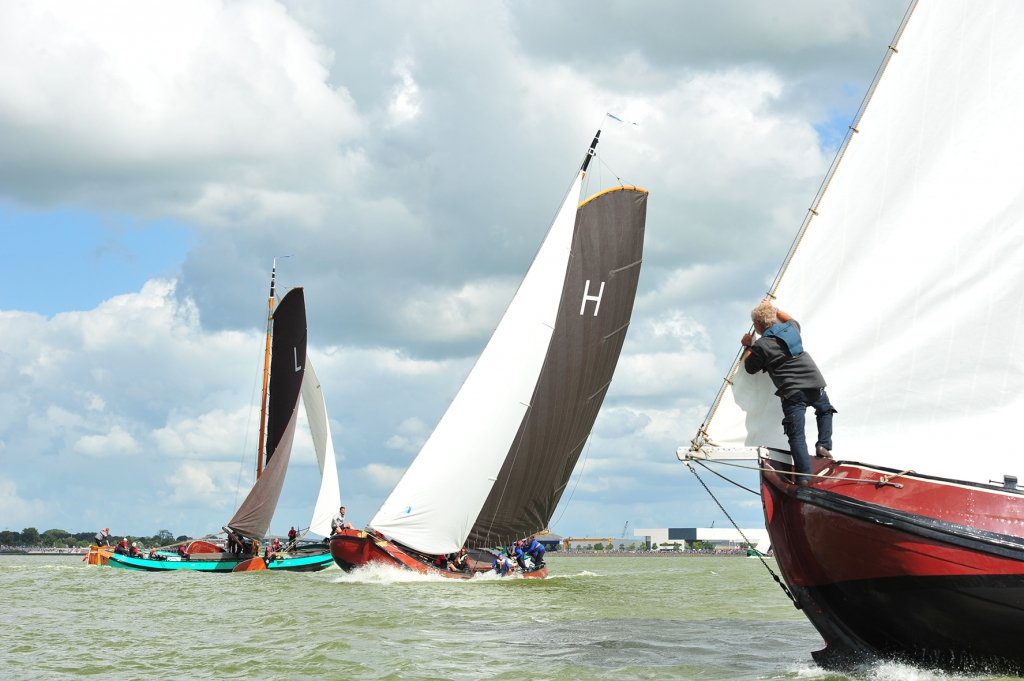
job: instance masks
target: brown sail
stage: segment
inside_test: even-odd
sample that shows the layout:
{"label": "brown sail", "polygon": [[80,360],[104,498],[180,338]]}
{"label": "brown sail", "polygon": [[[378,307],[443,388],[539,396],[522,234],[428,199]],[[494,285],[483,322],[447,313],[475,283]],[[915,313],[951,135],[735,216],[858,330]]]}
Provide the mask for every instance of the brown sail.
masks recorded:
{"label": "brown sail", "polygon": [[266,459],[267,463],[262,474],[228,524],[233,531],[248,537],[262,538],[267,532],[282,489],[291,452],[298,412],[298,406],[306,361],[307,332],[303,289],[299,287],[288,291],[273,313],[273,332]]}
{"label": "brown sail", "polygon": [[467,542],[470,547],[503,545],[546,528],[554,512],[592,428],[612,378],[630,320],[641,266],[648,192],[634,187],[621,187],[598,194],[582,204],[577,211],[570,261],[565,279],[555,328],[529,408]]}

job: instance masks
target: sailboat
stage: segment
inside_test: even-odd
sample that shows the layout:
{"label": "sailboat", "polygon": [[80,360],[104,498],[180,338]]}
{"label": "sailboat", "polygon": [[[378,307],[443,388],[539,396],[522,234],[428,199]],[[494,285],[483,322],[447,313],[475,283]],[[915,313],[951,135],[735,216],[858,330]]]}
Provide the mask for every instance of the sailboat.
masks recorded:
{"label": "sailboat", "polygon": [[321,474],[321,484],[308,531],[325,537],[329,535],[332,513],[341,505],[335,458],[322,388],[306,351],[307,331],[303,288],[290,289],[275,308],[276,262],[271,277],[261,412],[261,422],[257,461],[257,480],[224,529],[231,541],[222,544],[204,539],[190,542],[181,554],[161,555],[150,558],[114,554],[109,556],[109,566],[121,568],[152,571],[189,570],[211,572],[238,572],[259,570],[316,571],[331,566],[332,558],[324,543],[308,541],[294,543],[272,556],[260,555],[259,546],[269,528],[287,472],[297,422],[300,396],[305,407]]}
{"label": "sailboat", "polygon": [[[586,173],[600,136],[598,131],[528,272],[478,360],[431,435],[365,530],[345,530],[333,536],[330,545],[336,563],[346,571],[373,562],[461,579],[490,568],[495,555],[487,551],[545,531],[583,449],[612,378],[630,320],[642,259],[647,191],[633,186],[617,186],[578,203]],[[433,567],[437,559],[466,547],[470,554],[470,571],[458,572]],[[526,564],[522,577],[546,577],[547,566]]]}
{"label": "sailboat", "polygon": [[1015,444],[1024,403],[1024,189],[1020,168],[1024,142],[1024,41],[1020,41],[1024,4],[1015,1],[921,0],[912,4],[768,295],[802,324],[802,337],[828,382],[828,393],[837,409],[834,460],[816,459],[809,486],[794,484],[780,406],[767,375],[741,372],[739,355],[692,444],[679,450],[680,459],[758,458],[764,514],[778,565],[795,602],[826,641],[813,657],[824,666],[842,666],[882,658],[950,669],[1024,671],[1024,494],[1017,484],[1024,462]]}

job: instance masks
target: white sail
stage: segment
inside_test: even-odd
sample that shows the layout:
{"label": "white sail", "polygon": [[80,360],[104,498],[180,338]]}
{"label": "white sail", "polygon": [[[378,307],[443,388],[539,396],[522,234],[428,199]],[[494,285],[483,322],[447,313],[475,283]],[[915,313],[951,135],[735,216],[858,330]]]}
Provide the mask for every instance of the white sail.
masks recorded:
{"label": "white sail", "polygon": [[[1024,2],[943,1],[918,3],[867,106],[846,151],[776,291],[778,305],[801,322],[804,345],[823,372],[835,408],[835,457],[984,483],[1022,472],[1014,425],[1024,410],[1024,186],[1020,169],[1024,155],[1024,46]],[[789,449],[781,427],[782,412],[767,376],[748,376],[741,368],[706,428],[705,448],[767,445]],[[813,444],[814,418],[809,413],[807,433]]]}
{"label": "white sail", "polygon": [[329,536],[331,532],[331,521],[340,506],[340,490],[333,443],[322,388],[314,370],[311,359],[307,353],[305,371],[301,393],[321,474],[321,483],[309,527],[310,532],[323,536]]}
{"label": "white sail", "polygon": [[570,252],[578,202],[585,171],[580,170],[524,280],[467,379],[416,458],[370,523],[370,527],[415,550],[436,554],[454,552],[463,545],[491,489],[528,408],[543,365],[555,323]]}

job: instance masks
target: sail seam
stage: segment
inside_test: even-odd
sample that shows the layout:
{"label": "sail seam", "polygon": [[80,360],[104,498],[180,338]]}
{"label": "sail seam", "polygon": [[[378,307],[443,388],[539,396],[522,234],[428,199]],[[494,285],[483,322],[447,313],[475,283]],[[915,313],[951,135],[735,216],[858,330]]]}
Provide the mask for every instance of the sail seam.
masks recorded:
{"label": "sail seam", "polygon": [[[855,133],[859,132],[858,127],[869,104],[893,55],[899,53],[896,48],[917,5],[919,0],[912,0],[897,31],[882,60],[845,136],[843,143],[837,152],[817,192],[785,259],[768,292],[767,297],[774,299],[776,292],[814,217],[818,215],[818,208],[833,179]],[[697,449],[707,436],[707,429],[715,415],[727,390],[732,382],[732,378],[738,373],[744,351],[742,347],[736,354],[729,371],[704,420],[693,441]],[[754,331],[751,324],[748,332]]]}
{"label": "sail seam", "polygon": [[609,380],[595,392],[588,397],[587,400],[588,402],[600,394],[607,389],[610,385],[611,381]]}
{"label": "sail seam", "polygon": [[622,267],[614,269],[610,271],[610,275],[614,275],[618,273],[638,266],[642,264],[642,259],[641,259]]}
{"label": "sail seam", "polygon": [[603,337],[602,339],[602,343],[606,342],[614,336],[620,333],[629,327],[630,323],[631,322],[627,322],[621,326]]}

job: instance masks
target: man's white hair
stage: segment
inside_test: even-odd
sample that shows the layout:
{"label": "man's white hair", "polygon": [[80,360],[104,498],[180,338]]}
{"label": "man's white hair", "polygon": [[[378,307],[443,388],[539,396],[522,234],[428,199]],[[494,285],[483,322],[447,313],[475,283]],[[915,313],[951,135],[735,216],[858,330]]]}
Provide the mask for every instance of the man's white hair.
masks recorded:
{"label": "man's white hair", "polygon": [[754,323],[765,328],[769,327],[778,322],[778,311],[772,303],[768,301],[763,301],[751,311],[751,318]]}

